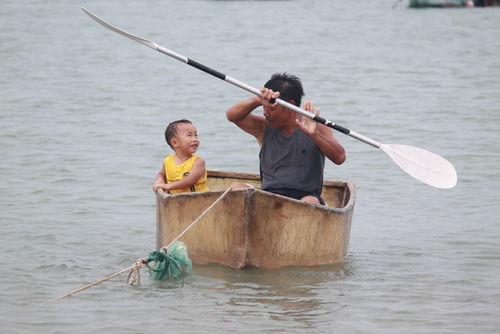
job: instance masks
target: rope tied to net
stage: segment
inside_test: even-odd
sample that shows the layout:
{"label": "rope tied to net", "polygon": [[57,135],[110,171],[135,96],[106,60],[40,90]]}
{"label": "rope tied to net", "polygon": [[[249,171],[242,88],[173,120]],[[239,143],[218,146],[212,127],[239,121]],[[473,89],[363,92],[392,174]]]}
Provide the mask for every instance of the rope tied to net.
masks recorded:
{"label": "rope tied to net", "polygon": [[142,258],[138,260],[133,264],[133,265],[120,271],[106,277],[100,280],[75,290],[71,292],[51,300],[46,301],[40,304],[42,304],[42,305],[48,302],[57,301],[58,301],[64,298],[68,297],[85,290],[99,284],[109,280],[130,270],[132,270],[137,267],[140,267],[146,259]]}
{"label": "rope tied to net", "polygon": [[127,284],[132,285],[139,285],[140,283],[140,269],[143,265],[147,265],[147,263],[149,259],[147,260],[143,258],[137,261],[131,266],[131,270],[127,278]]}
{"label": "rope tied to net", "polygon": [[[181,237],[200,221],[202,217],[208,213],[216,204],[222,200],[231,189],[231,187],[229,187],[182,232],[166,246],[162,247],[159,251],[150,252],[147,258],[140,258],[132,265],[111,275],[61,296],[41,303],[41,305],[68,297],[111,279],[126,272],[130,271],[126,281],[130,285],[136,285],[140,283],[140,269],[143,265],[150,269],[150,274],[154,273],[166,278],[166,274],[169,278],[182,278],[182,285],[184,285],[183,274],[186,272],[182,270],[184,264],[191,264],[191,261],[188,257],[187,260],[183,260],[173,254],[173,247],[176,253],[187,257],[187,249],[184,244],[178,241]],[[153,261],[153,265],[148,264]]]}

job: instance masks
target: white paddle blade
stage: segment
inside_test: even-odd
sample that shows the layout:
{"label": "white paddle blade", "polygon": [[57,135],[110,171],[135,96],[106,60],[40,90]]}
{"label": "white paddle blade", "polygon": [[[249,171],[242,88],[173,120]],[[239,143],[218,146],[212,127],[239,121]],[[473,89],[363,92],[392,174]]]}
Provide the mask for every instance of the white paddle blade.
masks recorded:
{"label": "white paddle blade", "polygon": [[106,28],[119,34],[130,39],[147,46],[156,50],[159,46],[157,44],[149,40],[136,36],[118,28],[108,23],[96,15],[86,8],[82,7],[81,9],[90,17],[97,22]]}
{"label": "white paddle blade", "polygon": [[453,188],[457,182],[457,174],[455,169],[451,163],[439,155],[417,147],[406,145],[383,144],[379,147],[383,151],[402,169],[411,176],[424,183],[433,187],[445,189]]}

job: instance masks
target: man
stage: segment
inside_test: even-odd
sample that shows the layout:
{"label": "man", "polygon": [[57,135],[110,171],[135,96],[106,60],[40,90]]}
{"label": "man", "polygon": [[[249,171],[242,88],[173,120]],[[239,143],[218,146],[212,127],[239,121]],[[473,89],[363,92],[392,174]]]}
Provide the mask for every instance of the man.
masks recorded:
{"label": "man", "polygon": [[[318,204],[325,204],[320,196],[322,189],[324,164],[325,156],[336,164],[342,164],[346,158],[344,149],[336,140],[331,129],[308,118],[304,118],[292,111],[276,103],[275,99],[279,98],[291,104],[300,106],[304,93],[300,79],[293,75],[277,73],[273,75],[261,90],[261,97],[257,96],[238,102],[229,109],[226,114],[228,120],[234,123],[243,130],[256,138],[261,148],[259,155],[260,161],[261,189],[300,200]],[[313,107],[313,102],[307,100],[303,106],[305,110],[319,115],[319,109]],[[265,109],[263,116],[252,114],[252,111],[261,106]]]}

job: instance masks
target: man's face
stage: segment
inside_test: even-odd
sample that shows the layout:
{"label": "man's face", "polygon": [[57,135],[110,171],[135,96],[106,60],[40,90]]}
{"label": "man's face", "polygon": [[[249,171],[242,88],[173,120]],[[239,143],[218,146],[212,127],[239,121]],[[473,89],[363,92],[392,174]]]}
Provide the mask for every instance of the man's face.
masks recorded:
{"label": "man's face", "polygon": [[284,126],[288,124],[290,117],[290,111],[284,107],[278,104],[272,106],[263,106],[264,111],[263,114],[266,120],[270,127],[275,128],[279,128]]}

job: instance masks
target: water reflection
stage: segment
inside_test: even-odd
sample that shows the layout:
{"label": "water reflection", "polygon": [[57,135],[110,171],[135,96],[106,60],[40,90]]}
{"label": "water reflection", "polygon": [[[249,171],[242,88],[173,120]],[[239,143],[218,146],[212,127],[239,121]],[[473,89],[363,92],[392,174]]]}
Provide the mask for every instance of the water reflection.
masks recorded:
{"label": "water reflection", "polygon": [[348,259],[333,265],[309,267],[288,267],[270,270],[253,268],[238,270],[218,265],[199,265],[194,268],[195,275],[200,278],[210,279],[210,283],[205,285],[202,280],[196,278],[194,283],[197,289],[206,289],[218,294],[222,292],[227,296],[225,310],[235,316],[262,316],[280,321],[293,322],[293,327],[308,328],[319,326],[325,322],[331,322],[331,312],[343,308],[342,300],[330,294],[325,294],[325,288],[342,297],[342,289],[328,289],[333,285],[356,276],[356,268],[353,258]]}

